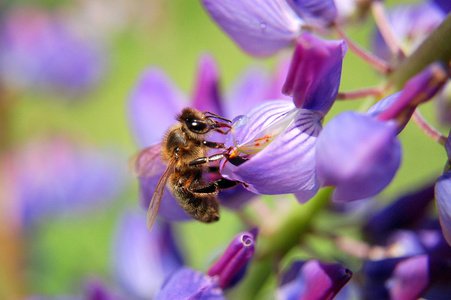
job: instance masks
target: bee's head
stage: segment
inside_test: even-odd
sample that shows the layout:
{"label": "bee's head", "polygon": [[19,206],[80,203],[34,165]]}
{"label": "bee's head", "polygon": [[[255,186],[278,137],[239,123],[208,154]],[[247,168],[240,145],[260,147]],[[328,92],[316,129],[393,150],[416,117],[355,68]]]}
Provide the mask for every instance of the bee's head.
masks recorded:
{"label": "bee's head", "polygon": [[186,132],[190,132],[196,134],[205,134],[212,130],[212,129],[216,128],[214,121],[207,117],[202,113],[192,108],[185,108],[182,112],[177,118],[177,119],[183,126],[187,131]]}

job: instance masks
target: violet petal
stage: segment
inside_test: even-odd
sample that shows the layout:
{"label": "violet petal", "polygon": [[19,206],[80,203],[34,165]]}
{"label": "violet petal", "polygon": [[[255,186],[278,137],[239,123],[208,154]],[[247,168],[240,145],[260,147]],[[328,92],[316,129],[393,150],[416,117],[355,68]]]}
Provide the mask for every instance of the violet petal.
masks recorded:
{"label": "violet petal", "polygon": [[401,156],[401,148],[400,143],[396,136],[396,124],[378,121],[370,117],[353,112],[344,112],[332,119],[325,127],[318,139],[316,151],[318,177],[323,184],[336,186],[333,196],[334,201],[348,201],[361,199],[375,195],[388,185],[394,176],[400,164]]}
{"label": "violet petal", "polygon": [[325,114],[328,112],[335,100],[340,83],[342,67],[342,61],[346,51],[346,45],[343,40],[333,41],[325,41],[316,37],[309,33],[303,33],[297,43],[292,62],[286,81],[283,87],[283,92],[288,95],[292,95],[296,107],[319,111]]}
{"label": "violet petal", "polygon": [[146,147],[162,141],[164,132],[172,125],[176,123],[175,118],[175,114],[181,111],[186,102],[185,97],[171,81],[162,70],[155,68],[149,68],[142,73],[131,94],[129,100],[129,107],[128,111],[129,121],[133,132],[140,146]]}
{"label": "violet petal", "polygon": [[12,169],[7,172],[12,176],[13,186],[9,186],[17,197],[16,201],[21,207],[22,221],[26,226],[31,225],[49,216],[90,212],[97,206],[112,202],[123,189],[126,183],[125,170],[118,166],[116,162],[124,159],[118,154],[111,150],[103,151],[80,145],[62,138],[47,138],[33,141],[20,150],[16,152],[10,161]]}
{"label": "violet petal", "polygon": [[438,180],[435,187],[436,198],[436,202],[438,210],[440,222],[444,236],[449,245],[451,245],[451,172],[448,172],[441,176]]}
{"label": "violet petal", "polygon": [[151,232],[147,230],[145,212],[127,212],[122,217],[117,228],[112,255],[114,274],[118,282],[129,294],[142,299],[149,299],[153,297],[159,289],[166,277],[179,268],[183,266],[183,262],[179,251],[175,245],[174,238],[170,226],[166,223],[155,222]]}
{"label": "violet petal", "polygon": [[79,34],[70,24],[55,13],[51,14],[36,7],[19,6],[5,13],[3,10],[0,28],[0,77],[3,83],[10,84],[18,88],[35,88],[46,91],[62,90],[67,94],[89,88],[98,82],[104,74],[106,62],[105,55],[95,40],[89,39],[86,32]]}
{"label": "violet petal", "polygon": [[220,104],[219,76],[219,72],[213,57],[205,54],[199,58],[198,67],[198,73],[197,78],[196,85],[194,90],[193,99],[191,106],[201,111],[210,111],[223,117],[224,113]]}
{"label": "violet petal", "polygon": [[256,140],[270,133],[271,126],[279,122],[288,124],[280,128],[281,132],[259,152],[251,156],[249,160],[237,167],[227,163],[222,175],[247,183],[250,191],[261,194],[282,194],[309,191],[308,197],[313,196],[319,188],[319,184],[316,178],[315,169],[315,143],[321,127],[321,114],[308,110],[296,110],[291,102],[281,100],[265,102],[255,108],[248,113],[249,119],[245,125],[238,129],[234,138],[238,146],[242,146],[248,143],[255,144]]}
{"label": "violet petal", "polygon": [[315,299],[332,299],[351,278],[353,273],[348,269],[336,264],[325,264],[315,260],[311,260],[304,263],[298,262],[292,265],[292,268],[285,274],[278,292],[279,299],[296,299],[300,300]]}
{"label": "violet petal", "polygon": [[159,293],[155,296],[154,300],[164,300],[168,299],[175,300],[184,300],[188,299],[193,300],[225,300],[222,291],[217,284],[215,279],[200,272],[187,267],[183,267],[169,278],[165,283]]}
{"label": "violet petal", "polygon": [[430,184],[421,189],[400,197],[380,211],[369,218],[364,226],[365,236],[367,237],[373,242],[381,244],[385,244],[386,240],[389,235],[389,233],[398,229],[411,228],[422,220],[428,212],[427,208],[434,199],[434,186]]}
{"label": "violet petal", "polygon": [[337,16],[337,10],[335,4],[333,0],[293,0],[293,3],[298,7],[300,16],[304,18],[309,24],[315,24],[324,26],[329,24],[335,20]]}
{"label": "violet petal", "polygon": [[429,259],[427,255],[418,255],[403,260],[397,264],[392,276],[387,283],[390,288],[390,299],[396,300],[411,299],[416,299],[422,295],[430,283],[429,280]]}
{"label": "violet petal", "polygon": [[222,1],[202,0],[204,7],[216,23],[245,51],[257,56],[268,56],[289,45],[296,39],[300,32],[303,22],[290,6],[285,0],[267,0],[259,1],[258,5],[254,1],[246,0],[224,0]]}
{"label": "violet petal", "polygon": [[401,93],[395,102],[376,117],[380,120],[391,120],[396,118],[399,124],[399,127],[403,128],[409,120],[415,109],[418,105],[431,99],[435,95],[448,79],[446,72],[443,65],[439,63],[431,64],[419,73],[407,81]]}

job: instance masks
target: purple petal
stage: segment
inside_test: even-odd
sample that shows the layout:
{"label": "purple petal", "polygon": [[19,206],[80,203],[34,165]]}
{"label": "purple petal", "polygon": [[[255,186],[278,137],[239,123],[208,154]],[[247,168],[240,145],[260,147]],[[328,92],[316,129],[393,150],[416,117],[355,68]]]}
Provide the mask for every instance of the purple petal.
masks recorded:
{"label": "purple petal", "polygon": [[237,274],[244,275],[241,271],[245,268],[248,262],[253,255],[255,247],[255,238],[253,234],[248,232],[244,232],[236,236],[229,245],[227,249],[215,264],[211,266],[207,274],[210,276],[218,276],[218,284],[223,289],[229,287]]}
{"label": "purple petal", "polygon": [[386,282],[392,274],[396,266],[403,258],[392,258],[388,259],[374,261],[368,261],[364,262],[361,273],[364,277],[363,292],[363,299],[374,300],[386,299],[390,299],[389,294],[388,287],[386,286]]}
{"label": "purple petal", "polygon": [[445,83],[449,79],[443,65],[439,63],[433,63],[427,67],[408,81],[403,88],[402,92],[393,104],[376,117],[380,120],[391,120],[396,118],[402,129],[410,119],[410,117],[418,105],[431,99]]}
{"label": "purple petal", "polygon": [[70,214],[91,211],[98,205],[108,203],[115,199],[122,190],[126,182],[125,169],[118,167],[117,162],[122,160],[121,156],[111,150],[102,151],[73,143],[63,138],[49,138],[34,141],[13,155],[11,174],[15,174],[12,188],[15,192],[16,201],[21,207],[23,221],[28,225],[52,215]]}
{"label": "purple petal", "polygon": [[387,238],[390,232],[404,228],[410,228],[419,223],[424,218],[427,213],[427,208],[434,199],[434,186],[430,184],[430,185],[406,195],[404,195],[382,210],[374,214],[367,222],[364,227],[367,237],[371,239],[374,242],[381,244],[385,244]]}
{"label": "purple petal", "polygon": [[194,91],[192,104],[191,106],[201,111],[209,111],[217,114],[223,116],[224,114],[220,102],[219,79],[218,69],[215,62],[213,57],[209,55],[204,55],[199,58],[198,67],[198,72],[196,85]]}
{"label": "purple petal", "polygon": [[175,117],[182,109],[185,105],[186,101],[185,97],[176,87],[165,74],[164,72],[156,68],[149,68],[143,72],[139,79],[130,96],[128,113],[130,125],[139,145],[145,147],[161,142],[165,131],[172,125],[176,123]]}
{"label": "purple petal", "polygon": [[187,267],[183,267],[169,278],[154,299],[157,300],[164,300],[168,299],[175,300],[184,300],[188,299],[205,300],[225,300],[222,291],[217,284],[214,278],[207,276],[200,272],[191,269]]}
{"label": "purple petal", "polygon": [[335,20],[337,16],[337,10],[335,4],[333,0],[293,0],[293,3],[297,6],[299,10],[299,14],[310,24],[316,24],[320,25],[325,26],[329,24]]}
{"label": "purple petal", "polygon": [[[320,121],[321,114],[307,110],[296,110],[290,101],[278,100],[280,101],[270,101],[263,103],[252,110],[247,114],[250,116],[248,122],[240,128],[237,128],[234,138],[238,149],[245,151],[247,146],[252,150],[254,146],[258,148],[259,140],[268,136],[271,141],[266,144],[264,148],[255,154],[248,156],[249,160],[237,167],[228,163],[222,173],[223,175],[246,183],[250,191],[261,194],[278,194],[306,192],[306,197],[312,197],[319,188],[315,172],[315,143],[321,127]],[[305,201],[308,199],[300,199]]]}
{"label": "purple petal", "polygon": [[233,117],[244,114],[246,112],[254,106],[265,100],[269,100],[272,98],[267,98],[267,90],[270,83],[269,76],[264,68],[258,66],[246,69],[244,73],[233,82],[231,87],[227,96],[227,103],[225,115],[227,117]]}
{"label": "purple petal", "polygon": [[299,39],[296,47],[287,79],[283,87],[283,92],[288,95],[292,95],[296,107],[319,111],[326,114],[334,102],[339,89],[342,66],[342,61],[346,51],[346,45],[343,40],[335,41],[324,41],[308,33],[303,33]]}
{"label": "purple petal", "polygon": [[400,143],[396,136],[396,124],[378,121],[370,117],[353,112],[344,112],[332,119],[325,127],[318,139],[316,151],[318,177],[323,184],[336,186],[333,197],[335,201],[348,201],[361,199],[375,195],[388,185],[394,176],[400,164],[401,156],[401,148]]}
{"label": "purple petal", "polygon": [[307,262],[297,262],[293,264],[291,268],[284,276],[282,280],[282,284],[278,292],[279,299],[296,299],[300,300],[317,299],[332,299],[351,278],[353,273],[349,270],[339,265],[322,263],[316,260],[311,260]]}
{"label": "purple petal", "polygon": [[32,7],[20,7],[12,10],[5,14],[2,19],[0,31],[0,77],[3,83],[11,84],[17,88],[35,88],[43,90],[61,90],[67,94],[91,87],[99,81],[105,72],[105,55],[92,39],[88,39],[86,33],[78,34],[76,30],[70,27],[69,23],[56,15]]}
{"label": "purple petal", "polygon": [[439,178],[435,186],[436,202],[438,210],[440,222],[442,229],[443,234],[445,238],[449,245],[451,245],[451,172],[447,172]]}
{"label": "purple petal", "polygon": [[257,56],[268,56],[289,45],[296,39],[300,32],[303,22],[290,6],[285,0],[266,0],[260,1],[257,5],[255,1],[245,0],[225,0],[221,1],[207,0],[202,0],[204,7],[216,23],[245,51]]}
{"label": "purple petal", "polygon": [[168,224],[156,222],[150,233],[147,229],[145,213],[141,212],[127,212],[122,217],[117,228],[112,255],[114,274],[117,280],[127,292],[135,297],[143,299],[149,299],[153,297],[160,288],[165,278],[176,270],[183,266],[182,258],[175,244],[171,228]]}
{"label": "purple petal", "polygon": [[219,192],[218,197],[221,205],[228,208],[232,210],[238,210],[242,209],[243,205],[250,201],[252,199],[257,196],[256,194],[248,191],[242,186],[240,185],[233,188],[223,190]]}
{"label": "purple petal", "polygon": [[416,299],[421,296],[429,285],[429,259],[427,255],[420,255],[408,258],[398,263],[393,273],[393,276],[389,279],[388,284],[390,287],[390,299],[398,300],[407,299]]}

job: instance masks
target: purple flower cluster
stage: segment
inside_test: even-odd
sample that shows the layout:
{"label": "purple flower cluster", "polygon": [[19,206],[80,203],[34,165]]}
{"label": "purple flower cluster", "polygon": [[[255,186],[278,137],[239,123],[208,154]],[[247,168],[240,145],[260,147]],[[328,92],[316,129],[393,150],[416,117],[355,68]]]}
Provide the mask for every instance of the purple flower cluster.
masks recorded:
{"label": "purple flower cluster", "polygon": [[[277,292],[280,299],[330,299],[343,296],[351,289],[366,299],[416,299],[425,295],[438,295],[449,290],[443,283],[449,283],[451,233],[450,176],[451,142],[421,117],[418,107],[438,95],[449,79],[449,61],[431,54],[413,73],[403,66],[416,57],[412,54],[445,18],[448,7],[443,1],[429,1],[404,18],[386,17],[379,1],[368,2],[380,30],[375,39],[375,55],[360,48],[344,34],[340,26],[351,18],[338,11],[333,1],[293,1],[283,0],[243,1],[202,1],[204,8],[214,21],[248,54],[265,58],[293,45],[290,65],[282,73],[282,79],[269,80],[254,72],[248,73],[235,86],[235,91],[225,97],[220,91],[218,71],[212,59],[206,56],[201,58],[196,84],[190,102],[159,69],[151,68],[144,72],[130,96],[129,107],[130,122],[141,147],[155,145],[147,155],[154,157],[145,175],[140,177],[141,203],[148,207],[166,167],[158,147],[163,138],[165,130],[175,123],[173,116],[187,105],[201,111],[209,111],[233,121],[222,134],[208,136],[220,145],[210,153],[221,155],[222,161],[215,165],[220,174],[205,174],[206,181],[220,177],[240,183],[238,187],[218,193],[222,205],[238,210],[254,195],[271,195],[292,194],[315,215],[331,200],[343,204],[357,200],[371,201],[392,182],[402,162],[403,150],[398,136],[412,119],[433,139],[446,147],[447,167],[435,186],[435,194],[432,185],[418,193],[404,197],[379,213],[368,215],[362,232],[365,238],[361,243],[366,252],[357,254],[363,261],[363,267],[358,271],[362,284],[352,283],[339,293],[353,275],[350,269],[330,261],[341,260],[333,253],[327,262],[301,257],[293,263],[283,261],[294,247],[305,245],[304,234],[315,232],[312,220],[297,220],[297,208],[273,222],[279,214],[261,210],[255,213],[261,217],[258,222],[244,214],[239,215],[249,228],[234,239],[219,260],[205,273],[183,266],[167,277],[156,293],[156,299],[225,299],[225,293],[241,279],[255,252],[256,266],[247,274],[250,278],[244,285],[256,293],[270,275],[281,269],[281,261],[291,266],[287,272],[279,272]],[[381,87],[348,93],[339,93],[345,55],[348,50],[353,51],[377,70],[383,70],[386,81]],[[168,221],[187,219],[186,213],[176,205],[171,190],[163,192],[159,216]],[[332,116],[327,115],[338,99],[362,98],[371,95],[373,100],[366,111],[348,110]],[[409,51],[400,47],[394,38],[398,34],[413,41]],[[336,30],[341,40],[327,40],[316,36]],[[260,226],[263,247],[259,249],[254,231],[249,229]],[[426,210],[436,197],[438,213],[427,215]],[[356,13],[362,13],[355,0],[352,4]],[[342,234],[329,227],[331,237]],[[420,13],[434,10],[430,19]],[[178,185],[186,184],[194,191],[193,185],[179,180]],[[348,258],[344,258],[345,262],[360,268]],[[202,187],[195,191],[202,200]],[[414,18],[424,27],[411,24]],[[398,78],[407,77],[402,83]]]}

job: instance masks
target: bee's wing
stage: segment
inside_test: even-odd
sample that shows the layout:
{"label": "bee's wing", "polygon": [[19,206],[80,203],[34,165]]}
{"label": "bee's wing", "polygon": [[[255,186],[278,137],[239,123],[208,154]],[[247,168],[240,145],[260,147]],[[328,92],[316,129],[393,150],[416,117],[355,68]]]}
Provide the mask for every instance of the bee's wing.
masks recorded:
{"label": "bee's wing", "polygon": [[128,164],[129,168],[135,176],[142,177],[151,177],[158,174],[164,168],[164,164],[162,160],[160,155],[161,151],[161,144],[159,143],[144,149],[132,156],[129,160]]}
{"label": "bee's wing", "polygon": [[157,186],[150,202],[149,207],[147,213],[147,226],[149,231],[150,231],[156,218],[160,205],[166,183],[169,177],[173,173],[175,162],[175,157],[168,164],[164,172],[158,182]]}

